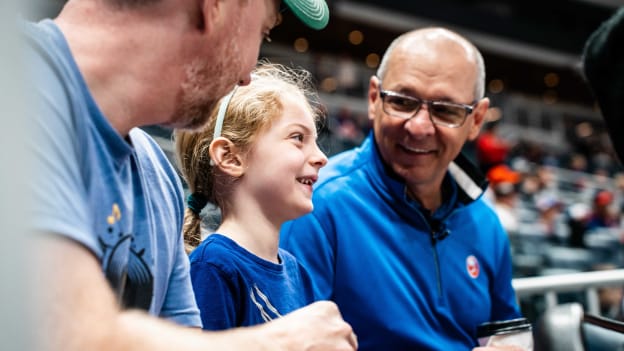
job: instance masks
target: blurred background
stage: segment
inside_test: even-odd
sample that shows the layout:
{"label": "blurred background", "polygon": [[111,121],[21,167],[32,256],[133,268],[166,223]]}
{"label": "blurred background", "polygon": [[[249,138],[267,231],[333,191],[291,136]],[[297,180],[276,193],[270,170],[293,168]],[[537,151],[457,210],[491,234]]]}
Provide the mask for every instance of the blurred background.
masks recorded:
{"label": "blurred background", "polygon": [[[270,61],[307,69],[313,73],[327,116],[321,135],[322,148],[329,155],[357,146],[369,131],[366,96],[369,78],[376,70],[384,51],[393,39],[403,32],[424,26],[443,26],[455,30],[473,42],[482,51],[486,64],[486,94],[492,101],[487,123],[478,139],[466,146],[464,152],[478,164],[492,183],[486,198],[498,213],[510,236],[515,278],[546,276],[622,268],[624,261],[622,247],[624,240],[624,170],[615,155],[593,97],[581,74],[580,57],[585,41],[598,26],[624,4],[624,0],[507,0],[433,0],[389,1],[372,0],[350,1],[328,0],[331,16],[329,26],[320,32],[304,28],[291,13],[285,11],[282,24],[271,32],[272,42],[263,44],[260,56]],[[609,286],[558,293],[555,302],[577,301],[589,310],[614,319],[622,319],[622,283]],[[531,320],[535,319],[553,299],[537,294],[521,296],[522,310]],[[158,127],[146,127],[168,154],[173,155],[169,130]],[[65,2],[60,0],[48,0],[31,17],[54,16]],[[217,214],[208,209],[207,224],[214,225]]]}

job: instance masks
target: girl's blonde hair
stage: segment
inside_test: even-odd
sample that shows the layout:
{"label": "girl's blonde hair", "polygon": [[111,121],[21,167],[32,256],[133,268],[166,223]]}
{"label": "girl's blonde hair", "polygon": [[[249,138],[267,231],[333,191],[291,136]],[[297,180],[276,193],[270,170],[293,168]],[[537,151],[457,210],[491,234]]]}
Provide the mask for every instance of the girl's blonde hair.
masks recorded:
{"label": "girl's blonde hair", "polygon": [[[248,152],[257,134],[262,130],[271,126],[272,121],[282,113],[283,109],[281,98],[282,94],[300,94],[301,104],[308,108],[318,122],[321,115],[317,96],[312,84],[309,72],[285,67],[281,65],[263,62],[254,70],[250,85],[237,87],[227,107],[220,136],[229,139],[241,153]],[[228,206],[227,197],[236,179],[222,172],[212,165],[209,150],[213,137],[218,110],[216,107],[212,112],[205,126],[197,130],[176,130],[174,133],[176,160],[182,176],[186,182],[193,197],[202,199],[200,206],[190,206],[186,209],[183,229],[185,244],[188,253],[201,242],[201,218],[199,213],[207,201],[215,204],[222,210]],[[219,104],[223,103],[223,98]]]}

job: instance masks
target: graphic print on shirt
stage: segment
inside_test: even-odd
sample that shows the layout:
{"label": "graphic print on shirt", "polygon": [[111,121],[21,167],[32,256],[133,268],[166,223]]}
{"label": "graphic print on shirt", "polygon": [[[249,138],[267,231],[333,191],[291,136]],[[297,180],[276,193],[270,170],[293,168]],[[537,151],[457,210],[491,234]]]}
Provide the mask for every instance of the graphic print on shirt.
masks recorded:
{"label": "graphic print on shirt", "polygon": [[281,315],[277,310],[271,303],[266,295],[254,284],[250,291],[250,298],[253,303],[258,309],[264,321],[267,322],[277,318],[281,317]]}
{"label": "graphic print on shirt", "polygon": [[466,268],[468,273],[470,277],[474,279],[478,278],[480,271],[480,267],[479,263],[477,259],[474,255],[471,255],[466,258]]}
{"label": "graphic print on shirt", "polygon": [[137,308],[149,311],[153,293],[153,277],[151,271],[144,258],[145,248],[139,249],[135,247],[134,237],[132,233],[124,233],[119,224],[122,216],[119,206],[115,203],[112,207],[112,212],[107,218],[108,230],[106,234],[97,236],[104,253],[103,264],[104,273],[114,291],[121,306],[125,308]]}

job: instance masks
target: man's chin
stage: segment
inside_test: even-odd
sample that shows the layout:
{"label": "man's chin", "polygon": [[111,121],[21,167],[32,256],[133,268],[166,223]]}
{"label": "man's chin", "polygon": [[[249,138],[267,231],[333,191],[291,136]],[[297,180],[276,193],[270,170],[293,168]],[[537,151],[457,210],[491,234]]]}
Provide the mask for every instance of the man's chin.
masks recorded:
{"label": "man's chin", "polygon": [[198,130],[203,128],[206,124],[208,120],[208,116],[203,117],[205,118],[198,118],[192,119],[186,123],[181,123],[181,125],[175,128],[181,129],[190,130]]}
{"label": "man's chin", "polygon": [[393,168],[394,172],[407,183],[424,183],[432,177],[432,176],[428,170],[423,170],[423,167],[416,166],[410,165],[412,166],[403,166],[395,165]]}
{"label": "man's chin", "polygon": [[205,104],[200,108],[191,109],[193,110],[193,112],[189,111],[183,113],[179,113],[175,116],[172,117],[172,121],[167,127],[178,129],[189,130],[195,130],[200,129],[204,127],[208,121],[212,113],[212,109],[216,108],[216,103],[214,102],[209,104]]}

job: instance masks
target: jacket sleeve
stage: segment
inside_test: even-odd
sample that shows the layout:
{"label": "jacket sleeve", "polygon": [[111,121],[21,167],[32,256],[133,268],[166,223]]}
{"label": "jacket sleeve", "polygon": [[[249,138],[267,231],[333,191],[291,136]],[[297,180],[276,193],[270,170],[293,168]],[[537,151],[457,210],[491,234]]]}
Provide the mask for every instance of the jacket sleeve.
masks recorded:
{"label": "jacket sleeve", "polygon": [[506,320],[520,317],[521,315],[517,302],[515,291],[512,285],[512,264],[510,248],[508,237],[500,225],[499,226],[498,237],[502,240],[498,240],[498,244],[497,253],[499,262],[498,267],[500,268],[497,272],[490,290],[492,302],[491,321],[500,320]]}

